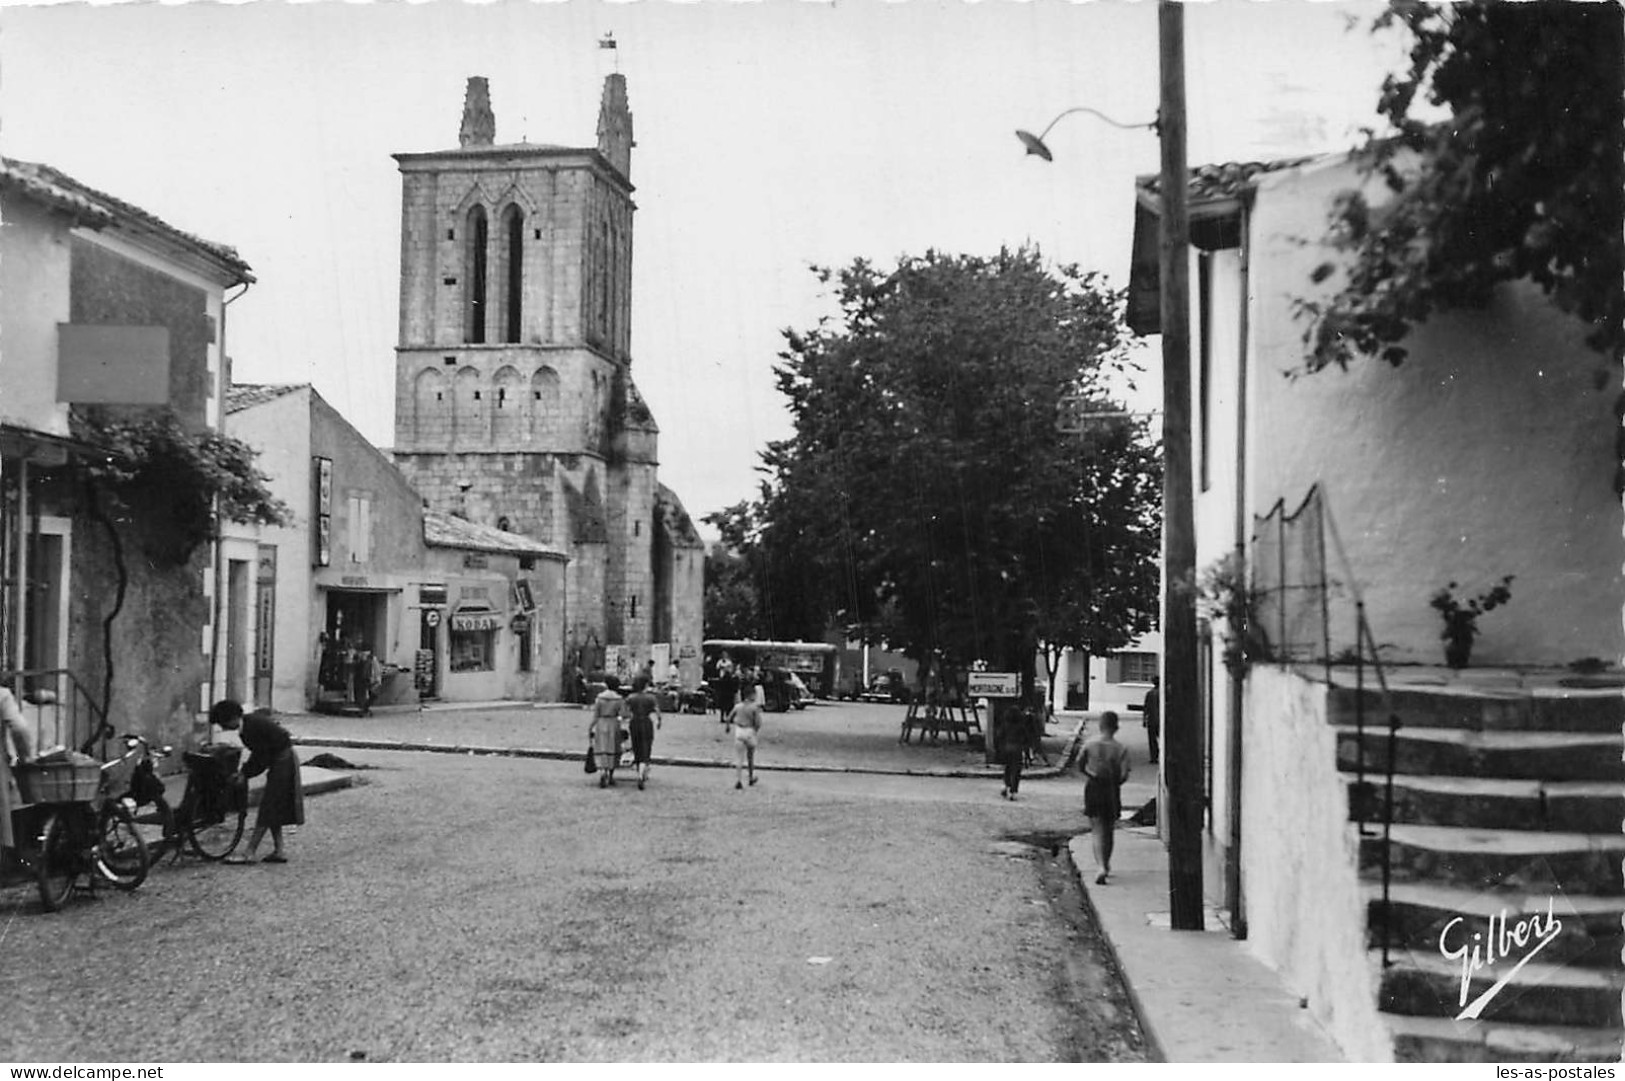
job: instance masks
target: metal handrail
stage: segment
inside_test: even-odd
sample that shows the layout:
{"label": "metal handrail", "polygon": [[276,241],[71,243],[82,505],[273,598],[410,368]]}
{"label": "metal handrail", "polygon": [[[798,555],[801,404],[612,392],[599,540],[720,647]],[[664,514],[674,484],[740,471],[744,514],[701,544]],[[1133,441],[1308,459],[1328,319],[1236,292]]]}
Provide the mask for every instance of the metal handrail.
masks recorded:
{"label": "metal handrail", "polygon": [[[36,752],[50,746],[61,745],[78,749],[87,754],[98,741],[102,744],[100,757],[106,758],[106,744],[112,733],[103,710],[71,670],[65,668],[0,670],[0,683],[15,688],[19,704],[32,707],[41,725]],[[52,739],[46,740],[43,726],[48,710],[52,725]],[[81,702],[89,722],[81,726]],[[67,708],[67,724],[63,723],[63,709]]]}
{"label": "metal handrail", "polygon": [[1393,796],[1397,735],[1401,723],[1369,623],[1366,618],[1364,602],[1330,510],[1329,502],[1322,491],[1322,519],[1331,535],[1338,560],[1355,601],[1356,617],[1356,719],[1357,803],[1355,816],[1359,837],[1375,836],[1366,831],[1365,790],[1364,658],[1368,647],[1388,720],[1384,774],[1381,859],[1382,968],[1391,966],[1392,913],[1391,908]]}

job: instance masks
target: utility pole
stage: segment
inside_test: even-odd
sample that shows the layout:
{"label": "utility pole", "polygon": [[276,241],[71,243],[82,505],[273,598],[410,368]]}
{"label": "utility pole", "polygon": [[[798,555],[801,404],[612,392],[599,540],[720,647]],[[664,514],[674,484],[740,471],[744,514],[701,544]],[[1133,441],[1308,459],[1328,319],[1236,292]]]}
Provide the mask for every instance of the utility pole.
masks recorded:
{"label": "utility pole", "polygon": [[1196,630],[1194,599],[1195,554],[1191,438],[1187,180],[1183,43],[1183,4],[1177,0],[1159,0],[1161,191],[1160,237],[1160,320],[1163,359],[1164,445],[1163,761],[1166,781],[1171,925],[1174,930],[1204,930],[1201,836],[1201,792]]}

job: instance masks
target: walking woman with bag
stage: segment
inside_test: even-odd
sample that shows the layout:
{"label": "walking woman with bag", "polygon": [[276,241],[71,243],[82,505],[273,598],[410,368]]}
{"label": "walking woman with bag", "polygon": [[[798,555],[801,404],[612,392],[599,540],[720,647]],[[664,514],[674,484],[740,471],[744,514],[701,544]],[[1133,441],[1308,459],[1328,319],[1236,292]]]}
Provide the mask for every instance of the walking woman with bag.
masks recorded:
{"label": "walking woman with bag", "polygon": [[614,784],[614,772],[621,753],[621,736],[622,724],[627,715],[625,699],[619,693],[619,680],[614,674],[605,674],[604,679],[605,689],[594,699],[592,720],[589,729],[592,751],[598,768],[600,789]]}

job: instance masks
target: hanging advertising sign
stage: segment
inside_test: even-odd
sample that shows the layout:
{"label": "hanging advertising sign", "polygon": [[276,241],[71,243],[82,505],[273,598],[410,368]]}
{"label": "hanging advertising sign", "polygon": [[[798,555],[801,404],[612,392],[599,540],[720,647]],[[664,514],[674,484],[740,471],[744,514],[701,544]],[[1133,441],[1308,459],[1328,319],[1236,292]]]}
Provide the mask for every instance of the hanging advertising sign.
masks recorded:
{"label": "hanging advertising sign", "polygon": [[331,560],[331,517],[333,482],[333,462],[329,458],[317,456],[313,458],[313,479],[315,512],[314,533],[315,549],[313,556],[314,565],[320,567],[330,566]]}

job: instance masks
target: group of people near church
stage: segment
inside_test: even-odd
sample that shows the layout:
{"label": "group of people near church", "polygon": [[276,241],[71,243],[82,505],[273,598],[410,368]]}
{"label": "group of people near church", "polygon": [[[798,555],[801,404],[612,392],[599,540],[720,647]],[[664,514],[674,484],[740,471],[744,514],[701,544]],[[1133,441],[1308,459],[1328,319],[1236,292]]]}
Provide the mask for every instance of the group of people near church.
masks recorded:
{"label": "group of people near church", "polygon": [[[589,744],[586,761],[587,772],[597,772],[599,788],[615,786],[615,774],[626,744],[630,744],[638,790],[644,790],[649,777],[654,735],[664,722],[658,694],[654,693],[649,673],[643,671],[633,678],[630,694],[622,696],[620,680],[610,673],[603,676],[604,689],[595,697],[588,730]],[[729,698],[733,698],[733,687],[737,687],[738,701],[729,701],[722,720],[735,745],[735,790],[756,785],[755,758],[762,722],[760,691],[748,671],[732,677]]]}

